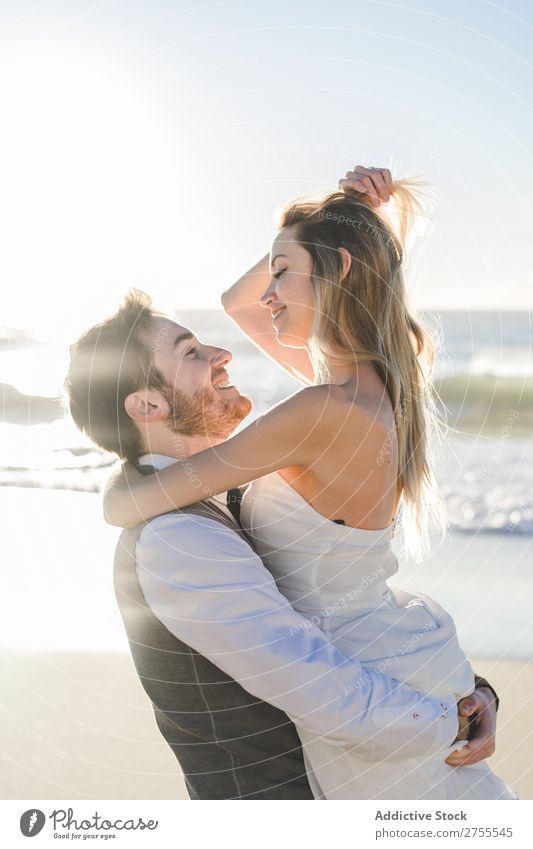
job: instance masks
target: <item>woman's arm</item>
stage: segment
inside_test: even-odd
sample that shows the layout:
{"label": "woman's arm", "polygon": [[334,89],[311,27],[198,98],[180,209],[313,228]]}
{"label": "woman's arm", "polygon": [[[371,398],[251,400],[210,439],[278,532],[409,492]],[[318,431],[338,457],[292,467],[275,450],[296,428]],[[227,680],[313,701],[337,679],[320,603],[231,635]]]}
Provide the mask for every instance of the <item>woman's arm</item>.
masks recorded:
{"label": "woman's arm", "polygon": [[[221,295],[222,307],[257,347],[258,347],[285,370],[305,384],[313,384],[314,373],[307,350],[287,347],[280,344],[275,330],[272,324],[270,311],[260,305],[259,301],[270,282],[269,254],[267,254],[241,277],[235,284]],[[372,204],[375,208],[389,201],[392,184],[392,178],[389,170],[356,166],[355,170],[347,172],[344,178],[339,181],[339,190],[354,189],[369,196]]]}
{"label": "woman's arm", "polygon": [[273,326],[270,311],[260,305],[259,301],[270,281],[269,253],[241,277],[234,285],[222,294],[221,302],[224,309],[255,345],[262,350],[281,367],[303,383],[311,384],[314,378],[314,372],[306,349],[292,348],[280,344]]}
{"label": "woman's arm", "polygon": [[136,511],[135,522],[131,513],[131,521],[123,525],[120,522],[115,520],[116,512],[116,506],[117,500],[120,505],[125,492],[131,492],[134,487],[147,478],[131,463],[127,461],[118,465],[111,473],[104,487],[103,494],[103,502],[104,518],[107,523],[123,527],[134,527],[145,520],[142,514],[136,510],[136,504],[133,500],[132,507]]}
{"label": "woman's arm", "polygon": [[328,386],[314,386],[305,388],[273,408],[239,433],[225,442],[193,455],[153,475],[143,476],[128,463],[112,475],[104,491],[104,515],[109,524],[131,528],[140,522],[246,483],[290,465],[311,466],[327,436],[326,425],[331,432],[335,406]]}

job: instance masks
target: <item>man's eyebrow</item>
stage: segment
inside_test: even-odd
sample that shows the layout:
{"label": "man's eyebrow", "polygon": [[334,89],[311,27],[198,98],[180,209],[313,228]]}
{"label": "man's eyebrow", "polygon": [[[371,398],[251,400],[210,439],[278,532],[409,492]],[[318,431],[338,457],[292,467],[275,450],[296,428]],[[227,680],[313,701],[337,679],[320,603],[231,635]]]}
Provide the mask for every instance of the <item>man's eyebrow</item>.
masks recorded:
{"label": "man's eyebrow", "polygon": [[187,331],[178,335],[174,341],[173,346],[174,348],[183,341],[194,338],[193,332]]}
{"label": "man's eyebrow", "polygon": [[288,256],[281,253],[276,255],[271,259],[270,266],[273,267],[275,260],[280,257],[288,258]]}

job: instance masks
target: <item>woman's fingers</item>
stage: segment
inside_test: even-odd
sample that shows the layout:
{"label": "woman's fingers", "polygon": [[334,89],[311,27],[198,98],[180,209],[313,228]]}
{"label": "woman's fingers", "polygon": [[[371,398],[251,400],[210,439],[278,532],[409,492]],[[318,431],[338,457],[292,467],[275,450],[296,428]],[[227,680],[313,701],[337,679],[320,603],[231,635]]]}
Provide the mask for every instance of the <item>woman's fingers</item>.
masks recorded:
{"label": "woman's fingers", "polygon": [[357,175],[352,172],[347,172],[346,177],[340,180],[339,181],[339,189],[343,190],[347,188],[351,188],[363,194],[367,194],[370,198],[371,202],[374,207],[379,207],[382,202],[373,184],[369,178],[359,174]]}
{"label": "woman's fingers", "polygon": [[386,184],[389,190],[390,193],[393,185],[393,181],[391,173],[389,169],[380,169],[381,173]]}
{"label": "woman's fingers", "polygon": [[392,177],[388,169],[378,169],[366,168],[363,166],[356,166],[353,171],[348,171],[344,179],[339,180],[339,188],[343,190],[346,188],[352,188],[368,195],[374,207],[378,207],[383,203],[387,203],[390,198],[390,192],[392,184]]}
{"label": "woman's fingers", "polygon": [[392,178],[388,185],[385,173],[389,169],[367,168],[363,166],[356,166],[354,170],[355,173],[365,175],[371,181],[378,196],[383,203],[387,203],[390,198],[390,186],[392,182]]}
{"label": "woman's fingers", "polygon": [[377,190],[373,182],[369,176],[360,175],[359,180],[364,187],[372,202],[375,206],[379,206],[381,203],[381,199]]}

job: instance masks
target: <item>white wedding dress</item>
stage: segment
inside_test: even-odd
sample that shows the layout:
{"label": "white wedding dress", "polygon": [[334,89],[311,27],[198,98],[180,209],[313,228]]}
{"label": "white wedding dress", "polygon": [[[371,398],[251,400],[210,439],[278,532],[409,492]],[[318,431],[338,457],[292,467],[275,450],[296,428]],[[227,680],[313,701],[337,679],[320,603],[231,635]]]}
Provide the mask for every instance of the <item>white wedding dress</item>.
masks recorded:
{"label": "white wedding dress", "polygon": [[[450,616],[432,599],[389,586],[387,580],[397,572],[397,560],[391,547],[394,524],[382,530],[356,529],[322,518],[277,472],[252,482],[242,498],[241,521],[280,589],[296,610],[315,623],[346,657],[355,657],[363,664],[407,684],[426,695],[456,701],[474,690],[473,672],[458,643],[454,623]],[[361,759],[351,749],[343,749],[298,727],[312,789],[316,797],[330,799],[513,799],[517,796],[507,784],[492,773],[486,761],[457,769],[443,762],[450,749],[425,757],[398,758],[376,763]]]}

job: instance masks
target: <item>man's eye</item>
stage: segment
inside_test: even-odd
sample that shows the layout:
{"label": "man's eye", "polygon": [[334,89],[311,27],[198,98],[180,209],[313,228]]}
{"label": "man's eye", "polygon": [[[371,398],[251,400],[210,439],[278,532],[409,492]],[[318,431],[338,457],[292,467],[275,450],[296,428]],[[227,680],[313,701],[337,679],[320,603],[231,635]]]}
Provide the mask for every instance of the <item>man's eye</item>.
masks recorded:
{"label": "man's eye", "polygon": [[274,279],[278,280],[287,269],[285,268],[283,269],[281,269],[277,272],[273,274]]}
{"label": "man's eye", "polygon": [[192,347],[194,348],[190,348],[186,353],[186,356],[188,356],[191,354],[195,353],[197,350],[197,348],[196,347]]}

